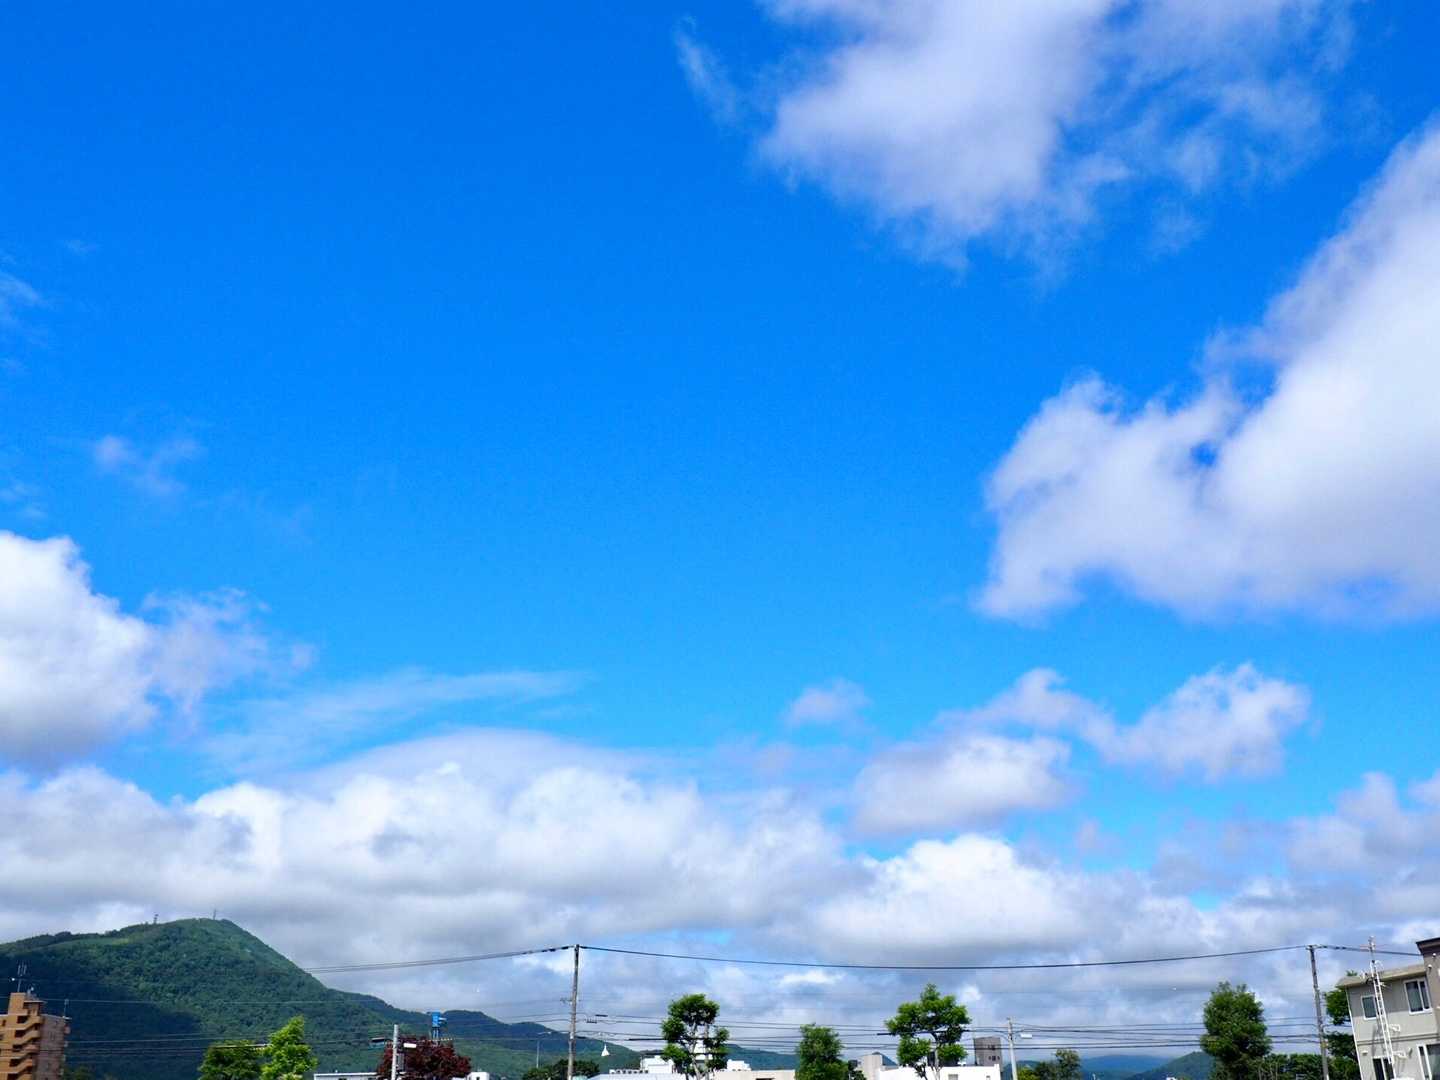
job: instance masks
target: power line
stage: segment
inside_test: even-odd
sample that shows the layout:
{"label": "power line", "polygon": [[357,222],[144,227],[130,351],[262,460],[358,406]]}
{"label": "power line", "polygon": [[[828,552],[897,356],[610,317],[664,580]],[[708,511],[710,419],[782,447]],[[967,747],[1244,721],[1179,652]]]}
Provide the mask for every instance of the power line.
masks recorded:
{"label": "power line", "polygon": [[302,969],[311,974],[326,974],[435,966],[528,956],[567,950],[573,946],[553,946],[482,954],[406,961],[345,964],[313,967]]}
{"label": "power line", "polygon": [[[1306,949],[1307,945],[1285,945],[1189,954],[1150,957],[1025,963],[967,964],[907,964],[782,960],[679,953],[608,946],[579,944],[554,946],[479,954],[399,961],[386,961],[318,966],[302,969],[311,974],[328,974],[399,969],[457,964],[567,951],[577,948],[593,952],[712,963],[846,970],[909,971],[1007,971],[1081,969],[1189,962],[1281,953]],[[1341,945],[1323,945],[1316,948],[1343,951],[1369,952],[1368,947]],[[1411,951],[1379,949],[1380,954],[1414,957]]]}
{"label": "power line", "polygon": [[997,964],[886,964],[777,960],[672,953],[615,947],[580,945],[582,949],[597,952],[657,958],[746,965],[857,970],[910,971],[980,971],[1049,970],[1125,966],[1185,962],[1279,953],[1304,949],[1305,945],[1288,945],[1209,953],[1157,957],[1057,962]]}

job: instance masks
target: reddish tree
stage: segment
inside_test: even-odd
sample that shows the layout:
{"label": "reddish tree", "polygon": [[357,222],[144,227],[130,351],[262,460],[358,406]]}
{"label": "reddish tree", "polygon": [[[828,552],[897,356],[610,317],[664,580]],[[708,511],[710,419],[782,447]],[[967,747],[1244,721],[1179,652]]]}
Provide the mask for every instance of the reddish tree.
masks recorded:
{"label": "reddish tree", "polygon": [[[400,1040],[401,1049],[400,1066],[397,1075],[403,1080],[454,1080],[466,1077],[471,1071],[471,1059],[456,1052],[452,1043],[448,1041],[437,1042],[425,1037],[401,1035]],[[390,1080],[392,1046],[387,1043],[375,1071],[377,1080]],[[407,1048],[412,1042],[415,1046]]]}

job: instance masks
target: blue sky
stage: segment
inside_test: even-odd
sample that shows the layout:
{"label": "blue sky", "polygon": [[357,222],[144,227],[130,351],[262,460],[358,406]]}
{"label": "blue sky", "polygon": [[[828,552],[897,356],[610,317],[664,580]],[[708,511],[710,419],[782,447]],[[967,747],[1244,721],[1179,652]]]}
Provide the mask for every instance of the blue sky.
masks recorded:
{"label": "blue sky", "polygon": [[[1440,838],[1422,787],[1440,764],[1425,747],[1436,720],[1436,521],[1422,512],[1440,469],[1423,417],[1433,415],[1435,346],[1422,312],[1372,329],[1392,368],[1345,360],[1385,288],[1408,313],[1438,282],[1402,239],[1433,227],[1434,16],[1420,6],[1248,2],[1213,20],[1186,2],[1075,5],[982,18],[980,5],[778,2],[567,10],[183,5],[8,5],[0,44],[6,167],[0,185],[0,525],[11,533],[4,728],[26,734],[5,767],[42,816],[79,819],[63,792],[133,781],[144,812],[195,820],[216,802],[259,837],[254,798],[365,778],[385,754],[485,774],[474,754],[519,746],[508,785],[543,782],[554,763],[601,761],[649,797],[674,782],[747,837],[778,791],[812,817],[828,867],[920,858],[915,845],[987,843],[994,857],[1074,875],[1128,872],[1221,944],[1260,926],[1222,913],[1258,881],[1320,881],[1298,852],[1308,828],[1344,830],[1355,870],[1418,865]],[[591,882],[549,894],[569,920],[494,924],[494,936],[733,934],[780,952],[799,937],[750,911],[608,920]],[[1220,672],[1216,730],[1247,725],[1237,694],[1268,694],[1253,723],[1279,740],[1165,763],[1166,729],[1130,732],[1189,680]],[[16,934],[148,914],[150,903],[100,881],[83,897],[17,896]],[[856,789],[889,768],[958,793],[922,822],[875,824]],[[1365,830],[1364,774],[1384,773],[1416,820],[1409,847],[1391,851]],[[1282,931],[1407,933],[1428,908],[1375,912],[1319,906]],[[1086,701],[1057,718],[1018,708],[972,715],[1037,668]],[[997,809],[976,808],[962,763],[974,737],[1006,740]],[[1342,364],[1349,383],[1395,391],[1357,419],[1303,379]],[[296,944],[305,920],[260,896],[235,901],[247,923]],[[1024,952],[1082,948],[1040,931],[939,945]],[[496,837],[529,812],[533,793],[493,807]],[[788,712],[808,687],[830,703],[807,725]],[[127,633],[151,643],[94,653],[74,644]],[[1015,783],[1043,758],[1055,782],[1015,796]],[[417,950],[468,941],[458,927],[403,943]],[[164,900],[176,914],[213,904],[179,886]],[[356,923],[336,958],[379,948]],[[1218,843],[1235,857],[1180,872]],[[71,555],[41,558],[37,542],[64,537]],[[68,641],[55,659],[15,642]],[[886,947],[859,934],[824,951]],[[40,670],[76,691],[50,701]]]}

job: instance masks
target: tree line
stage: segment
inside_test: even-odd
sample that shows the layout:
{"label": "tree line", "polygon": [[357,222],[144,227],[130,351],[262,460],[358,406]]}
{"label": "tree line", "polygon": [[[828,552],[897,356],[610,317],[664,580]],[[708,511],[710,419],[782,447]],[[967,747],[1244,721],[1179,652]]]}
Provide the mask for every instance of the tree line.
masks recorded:
{"label": "tree line", "polygon": [[[1206,1001],[1200,1046],[1213,1060],[1212,1080],[1321,1080],[1319,1054],[1276,1054],[1264,1018],[1264,1007],[1247,985],[1221,982]],[[961,1064],[967,1056],[961,1041],[971,1021],[966,1006],[929,983],[915,1001],[901,1003],[885,1028],[897,1041],[897,1063],[913,1068],[922,1080],[937,1080],[941,1068]],[[197,1080],[306,1080],[319,1061],[305,1040],[304,1019],[297,1015],[271,1035],[265,1047],[242,1041],[217,1042],[207,1049]],[[729,1031],[719,1023],[720,1006],[702,993],[681,996],[670,1003],[660,1032],[665,1044],[660,1054],[686,1080],[705,1080],[726,1066],[730,1056]],[[842,1040],[833,1028],[812,1024],[802,1026],[795,1052],[795,1080],[860,1080],[859,1061],[846,1057]],[[471,1061],[447,1041],[405,1034],[401,1060],[395,1072],[399,1080],[454,1080],[471,1072]],[[1083,1066],[1078,1050],[1061,1048],[1052,1059],[1018,1066],[1018,1080],[1083,1080]],[[1353,1042],[1347,1031],[1326,1032],[1331,1080],[1361,1080]],[[1345,992],[1337,986],[1324,997],[1332,1027],[1347,1028],[1351,1021]],[[521,1080],[566,1080],[567,1062],[563,1059],[526,1070]],[[387,1042],[375,1069],[376,1080],[390,1080],[392,1047]],[[575,1061],[574,1076],[590,1078],[601,1072],[597,1061],[582,1059]],[[67,1070],[67,1080],[92,1080],[76,1071]]]}

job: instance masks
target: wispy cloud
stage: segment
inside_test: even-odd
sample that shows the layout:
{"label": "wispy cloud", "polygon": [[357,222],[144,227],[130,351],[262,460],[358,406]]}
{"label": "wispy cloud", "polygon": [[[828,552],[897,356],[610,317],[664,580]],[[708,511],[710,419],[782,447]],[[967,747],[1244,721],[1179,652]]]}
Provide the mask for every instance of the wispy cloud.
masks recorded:
{"label": "wispy cloud", "polygon": [[23,519],[29,522],[39,522],[46,519],[47,513],[42,502],[40,489],[34,485],[19,480],[0,478],[0,506],[6,507]]}
{"label": "wispy cloud", "polygon": [[26,309],[40,306],[44,302],[41,294],[27,282],[7,272],[0,271],[0,328],[13,328],[18,325],[20,312]]}
{"label": "wispy cloud", "polygon": [[176,474],[177,467],[204,456],[204,447],[194,438],[184,435],[175,436],[147,450],[141,448],[125,437],[109,433],[96,441],[92,448],[92,460],[101,472],[119,477],[136,490],[155,498],[171,498],[183,493],[186,487]]}
{"label": "wispy cloud", "polygon": [[742,103],[741,92],[728,73],[719,57],[696,37],[693,21],[686,20],[675,30],[674,41],[678,60],[683,74],[691,90],[706,107],[716,121],[727,125],[735,123],[741,117]]}
{"label": "wispy cloud", "polygon": [[451,674],[437,673],[418,668],[404,668],[378,676],[280,696],[236,703],[221,729],[207,736],[204,746],[211,757],[226,769],[235,773],[284,772],[321,762],[339,752],[378,736],[415,735],[408,722],[450,707],[485,703],[497,707],[548,701],[575,693],[585,680],[576,672],[514,670]]}

